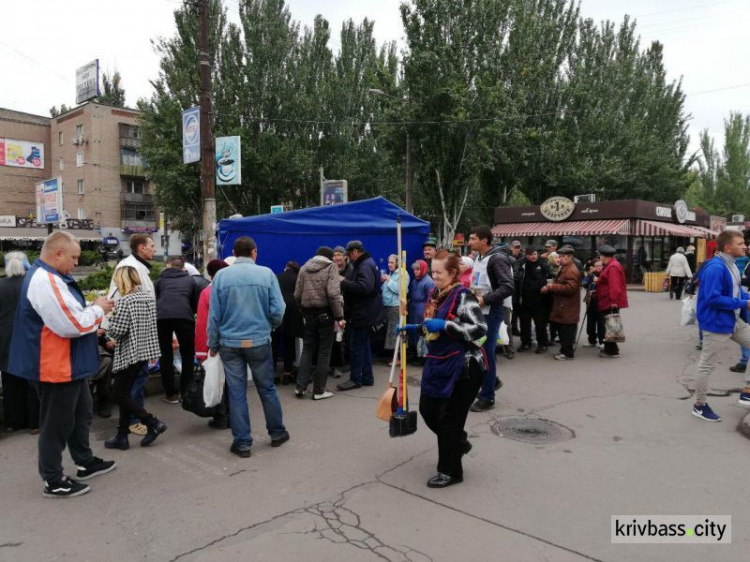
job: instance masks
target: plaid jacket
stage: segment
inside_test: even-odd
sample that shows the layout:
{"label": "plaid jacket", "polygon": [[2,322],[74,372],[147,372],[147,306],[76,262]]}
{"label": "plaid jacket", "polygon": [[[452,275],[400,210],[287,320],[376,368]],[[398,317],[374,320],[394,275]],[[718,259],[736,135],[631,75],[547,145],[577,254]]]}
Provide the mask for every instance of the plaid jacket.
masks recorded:
{"label": "plaid jacket", "polygon": [[125,296],[118,301],[115,312],[109,324],[108,335],[117,342],[114,353],[113,372],[119,372],[136,363],[158,358],[161,354],[158,342],[156,308],[154,297],[148,293],[139,290]]}

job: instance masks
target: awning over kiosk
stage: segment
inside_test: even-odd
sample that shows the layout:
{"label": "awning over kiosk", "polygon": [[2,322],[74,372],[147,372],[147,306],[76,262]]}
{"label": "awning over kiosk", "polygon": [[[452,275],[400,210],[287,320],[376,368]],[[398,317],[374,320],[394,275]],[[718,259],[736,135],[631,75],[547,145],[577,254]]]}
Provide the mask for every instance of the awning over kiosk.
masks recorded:
{"label": "awning over kiosk", "polygon": [[630,235],[630,221],[626,219],[614,219],[612,220],[570,221],[554,222],[513,223],[499,224],[493,227],[492,232],[495,237],[552,236],[596,236],[616,234],[623,235]]}
{"label": "awning over kiosk", "polygon": [[707,229],[700,229],[696,227],[676,224],[638,219],[634,221],[634,228],[632,234],[646,236],[665,236],[707,238]]}

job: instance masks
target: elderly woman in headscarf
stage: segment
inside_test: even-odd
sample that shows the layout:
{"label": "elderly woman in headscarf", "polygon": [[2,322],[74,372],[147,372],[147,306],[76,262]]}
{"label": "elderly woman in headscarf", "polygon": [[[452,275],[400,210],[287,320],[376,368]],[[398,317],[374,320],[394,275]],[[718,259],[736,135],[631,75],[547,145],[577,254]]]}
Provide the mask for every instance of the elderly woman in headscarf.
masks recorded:
{"label": "elderly woman in headscarf", "polygon": [[666,272],[670,279],[670,300],[674,296],[677,300],[681,299],[686,279],[692,278],[692,271],[685,255],[685,251],[683,247],[678,247],[675,253],[670,258]]}
{"label": "elderly woman in headscarf", "polygon": [[389,273],[383,273],[381,276],[382,287],[381,288],[383,304],[387,314],[387,319],[388,323],[384,348],[386,351],[395,349],[397,338],[397,334],[396,329],[399,325],[401,271],[399,267],[399,258],[395,255],[390,255],[388,259],[388,265]]}
{"label": "elderly woman in headscarf", "polygon": [[464,287],[469,288],[471,287],[471,279],[473,271],[474,264],[474,260],[469,256],[464,256],[460,258],[460,263],[459,267],[460,273],[460,282]]}
{"label": "elderly woman in headscarf", "polygon": [[[417,260],[412,265],[413,278],[409,286],[408,321],[411,324],[422,324],[424,317],[424,310],[430,295],[435,286],[433,279],[428,274],[428,266],[425,260]],[[409,351],[412,360],[419,360],[419,356],[417,346],[419,339],[419,334],[409,333]]]}

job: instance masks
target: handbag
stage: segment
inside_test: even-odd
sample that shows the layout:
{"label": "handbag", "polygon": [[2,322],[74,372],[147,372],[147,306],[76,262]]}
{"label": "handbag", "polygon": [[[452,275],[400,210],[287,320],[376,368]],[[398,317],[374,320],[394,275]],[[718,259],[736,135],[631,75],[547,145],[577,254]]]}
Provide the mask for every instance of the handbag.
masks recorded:
{"label": "handbag", "polygon": [[604,341],[610,343],[621,343],[626,341],[622,320],[620,314],[617,312],[612,312],[604,317],[605,331]]}
{"label": "handbag", "polygon": [[215,412],[215,407],[207,407],[204,401],[204,371],[202,367],[197,367],[194,373],[193,379],[182,398],[182,408],[200,417],[212,417]]}

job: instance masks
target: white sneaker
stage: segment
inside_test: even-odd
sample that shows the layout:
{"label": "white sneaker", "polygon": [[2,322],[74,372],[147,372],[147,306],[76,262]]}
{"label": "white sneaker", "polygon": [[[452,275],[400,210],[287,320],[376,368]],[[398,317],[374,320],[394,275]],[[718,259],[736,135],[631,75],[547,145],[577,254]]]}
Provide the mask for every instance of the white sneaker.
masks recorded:
{"label": "white sneaker", "polygon": [[313,396],[313,400],[323,400],[329,398],[333,396],[333,393],[329,391],[325,391],[321,394],[314,394]]}
{"label": "white sneaker", "polygon": [[568,357],[567,355],[560,353],[554,356],[555,361],[556,360],[561,361],[573,360],[575,358],[571,357]]}

